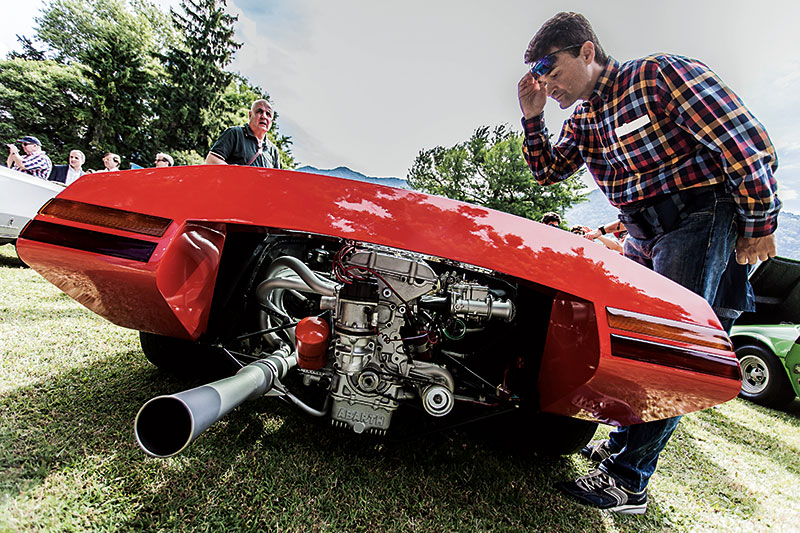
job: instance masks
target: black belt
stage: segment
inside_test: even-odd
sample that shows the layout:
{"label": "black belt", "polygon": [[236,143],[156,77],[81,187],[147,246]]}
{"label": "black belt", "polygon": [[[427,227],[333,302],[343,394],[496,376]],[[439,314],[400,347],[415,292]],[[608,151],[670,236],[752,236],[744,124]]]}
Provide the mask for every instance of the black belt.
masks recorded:
{"label": "black belt", "polygon": [[625,226],[630,236],[639,239],[649,239],[672,230],[691,213],[707,205],[712,202],[716,193],[725,190],[722,184],[681,190],[670,194],[657,196],[653,198],[621,207],[621,212],[618,218]]}

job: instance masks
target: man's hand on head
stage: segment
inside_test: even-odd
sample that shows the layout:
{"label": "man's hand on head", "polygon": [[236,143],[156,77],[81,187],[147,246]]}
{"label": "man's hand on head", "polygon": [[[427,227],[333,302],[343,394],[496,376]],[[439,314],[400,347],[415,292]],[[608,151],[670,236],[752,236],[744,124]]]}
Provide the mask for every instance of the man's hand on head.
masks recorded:
{"label": "man's hand on head", "polygon": [[528,119],[541,115],[544,109],[547,97],[546,85],[537,81],[529,71],[521,79],[518,85],[518,96],[521,109],[525,118]]}
{"label": "man's hand on head", "polygon": [[764,261],[771,257],[775,257],[777,253],[775,236],[774,233],[763,237],[748,238],[740,236],[737,239],[735,252],[737,263],[742,264],[756,264],[759,260]]}

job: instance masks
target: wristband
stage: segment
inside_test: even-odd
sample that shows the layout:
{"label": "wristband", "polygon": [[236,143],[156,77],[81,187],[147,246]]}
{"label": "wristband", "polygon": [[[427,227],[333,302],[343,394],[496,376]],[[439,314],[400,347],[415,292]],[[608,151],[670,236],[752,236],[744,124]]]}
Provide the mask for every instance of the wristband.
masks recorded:
{"label": "wristband", "polygon": [[605,228],[606,227],[602,225],[597,229],[600,231],[601,235],[605,235],[607,233]]}

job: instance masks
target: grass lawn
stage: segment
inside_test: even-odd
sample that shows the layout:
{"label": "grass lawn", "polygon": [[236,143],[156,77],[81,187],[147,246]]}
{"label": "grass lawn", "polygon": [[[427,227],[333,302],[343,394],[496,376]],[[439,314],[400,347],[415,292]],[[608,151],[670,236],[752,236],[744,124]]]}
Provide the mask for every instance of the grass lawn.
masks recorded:
{"label": "grass lawn", "polygon": [[19,261],[10,245],[0,246],[0,531],[81,531],[85,530],[210,531],[693,531],[702,530],[743,531],[797,531],[800,527],[800,400],[784,411],[769,410],[739,400],[685,417],[664,452],[650,486],[648,512],[641,516],[624,516],[587,509],[559,495],[552,484],[587,472],[590,464],[578,456],[555,458],[511,455],[455,430],[408,442],[381,442],[316,425],[273,399],[262,398],[237,409],[176,457],[164,460],[147,457],[134,442],[132,424],[139,407],[149,398],[198,385],[164,376],[148,363],[140,351],[137,333],[110,324],[77,304]]}

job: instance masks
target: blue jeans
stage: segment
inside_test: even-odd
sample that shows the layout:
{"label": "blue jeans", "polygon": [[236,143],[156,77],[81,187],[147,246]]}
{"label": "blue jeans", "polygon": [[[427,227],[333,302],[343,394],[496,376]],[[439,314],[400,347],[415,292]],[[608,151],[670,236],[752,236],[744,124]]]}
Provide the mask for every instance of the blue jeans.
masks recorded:
{"label": "blue jeans", "polygon": [[[700,295],[711,304],[718,302],[717,293],[729,260],[733,255],[737,234],[734,218],[735,204],[729,194],[719,190],[708,203],[693,210],[671,230],[648,239],[627,238],[624,245],[625,256],[661,274]],[[620,427],[611,432],[609,438],[612,455],[600,464],[601,469],[619,481],[625,488],[637,492],[645,489],[651,476],[655,470],[659,455],[680,421],[679,417]],[[732,310],[726,307],[714,307],[715,311],[728,329],[734,319],[725,320]],[[735,297],[724,299],[728,301],[741,299]],[[747,288],[736,286],[737,291]]]}

